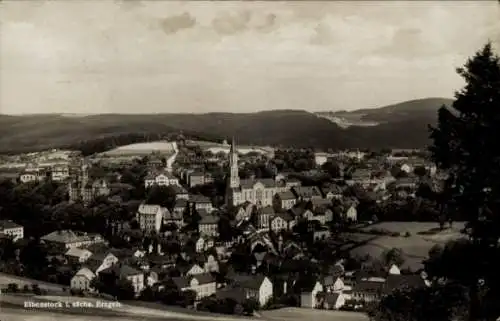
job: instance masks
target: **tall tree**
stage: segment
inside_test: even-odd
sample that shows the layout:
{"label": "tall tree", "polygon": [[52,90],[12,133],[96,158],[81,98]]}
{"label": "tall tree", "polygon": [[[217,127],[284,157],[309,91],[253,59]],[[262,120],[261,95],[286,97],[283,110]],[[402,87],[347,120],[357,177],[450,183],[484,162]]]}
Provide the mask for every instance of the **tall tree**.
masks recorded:
{"label": "tall tree", "polygon": [[466,84],[464,88],[456,93],[452,108],[440,107],[438,114],[438,125],[430,129],[433,144],[430,148],[433,159],[439,168],[446,170],[449,174],[447,185],[450,203],[454,204],[454,210],[468,220],[468,233],[474,249],[469,252],[471,261],[475,263],[467,282],[471,300],[469,315],[470,320],[477,320],[480,316],[479,281],[483,280],[491,287],[498,286],[494,273],[487,272],[496,270],[491,267],[497,265],[499,248],[498,243],[500,235],[500,219],[497,213],[500,207],[500,57],[493,52],[491,43],[489,43],[466,62],[465,67],[457,69],[458,74],[465,80]]}

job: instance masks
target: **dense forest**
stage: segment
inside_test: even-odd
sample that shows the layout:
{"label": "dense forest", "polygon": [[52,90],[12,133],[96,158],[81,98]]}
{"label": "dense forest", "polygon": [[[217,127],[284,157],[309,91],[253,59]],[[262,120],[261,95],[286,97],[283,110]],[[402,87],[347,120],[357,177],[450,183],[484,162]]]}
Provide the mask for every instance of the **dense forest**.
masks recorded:
{"label": "dense forest", "polygon": [[[403,118],[399,112],[392,120],[386,109],[380,109],[387,121],[377,126],[369,127],[350,127],[344,130],[336,124],[313,113],[299,110],[279,110],[243,114],[219,113],[197,114],[124,115],[113,114],[76,117],[67,117],[59,115],[12,116],[0,115],[0,153],[10,153],[32,151],[41,149],[74,147],[87,150],[89,145],[101,146],[98,150],[124,144],[151,140],[156,137],[163,137],[181,132],[189,133],[193,137],[209,140],[220,140],[236,136],[240,144],[270,145],[280,147],[289,147],[325,149],[336,149],[355,148],[370,149],[393,148],[421,148],[429,143],[427,126],[436,116],[429,117],[428,113],[415,113],[409,110]],[[435,111],[440,107],[434,99],[428,99],[426,111]],[[405,104],[399,104],[397,108],[406,109]],[[376,114],[376,110],[371,112],[372,116]]]}

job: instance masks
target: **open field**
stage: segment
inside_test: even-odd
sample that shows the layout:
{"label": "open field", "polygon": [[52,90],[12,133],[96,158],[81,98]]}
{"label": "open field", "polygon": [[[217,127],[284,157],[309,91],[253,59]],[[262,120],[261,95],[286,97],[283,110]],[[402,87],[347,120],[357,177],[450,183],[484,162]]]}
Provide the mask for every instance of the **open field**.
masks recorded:
{"label": "open field", "polygon": [[0,273],[0,288],[6,288],[9,283],[16,283],[21,289],[24,285],[28,285],[30,288],[32,284],[39,284],[40,289],[44,289],[51,292],[63,292],[62,289],[70,287],[67,286],[51,283],[21,277],[13,275],[8,274]]}
{"label": "open field", "polygon": [[338,311],[320,310],[316,309],[296,308],[283,308],[283,309],[264,311],[260,314],[267,320],[293,320],[336,321],[367,321],[370,319],[364,313],[354,312]]}
{"label": "open field", "polygon": [[[460,230],[464,227],[464,223],[454,223],[452,229],[446,229],[433,235],[419,235],[416,233],[430,230],[439,226],[434,222],[383,222],[360,229],[366,233],[363,233],[365,238],[371,234],[365,234],[372,229],[377,229],[400,233],[401,237],[383,236],[378,236],[370,240],[365,244],[355,248],[350,252],[354,255],[362,256],[368,254],[373,257],[380,257],[383,252],[392,248],[401,248],[405,254],[406,261],[402,268],[410,267],[413,270],[417,270],[423,267],[422,260],[427,258],[429,250],[436,244],[444,244],[451,240],[457,239],[461,237]],[[408,238],[403,236],[407,231],[411,234]]]}
{"label": "open field", "polygon": [[172,154],[175,152],[174,143],[166,141],[154,141],[156,142],[139,143],[122,146],[113,149],[102,153],[99,155],[106,156],[116,156],[139,155],[147,155],[153,152],[157,152],[163,154]]}
{"label": "open field", "polygon": [[[434,222],[380,222],[360,229],[366,231],[373,229],[382,229],[387,230],[393,232],[403,233],[408,232],[413,235],[419,232],[427,231],[431,229],[439,227],[438,223]],[[461,222],[454,222],[452,230],[453,232],[460,233],[460,230],[464,228],[465,223]]]}
{"label": "open field", "polygon": [[[65,296],[24,296],[2,295],[0,298],[0,312],[6,310],[10,311],[14,315],[24,316],[16,320],[31,320],[30,316],[35,314],[41,317],[40,319],[32,319],[45,321],[52,320],[104,320],[145,320],[143,321],[169,320],[182,321],[180,320],[207,321],[217,320],[226,321],[237,321],[252,320],[249,318],[215,315],[199,315],[186,312],[173,312],[166,309],[155,309],[142,307],[126,304],[121,304],[117,305],[115,301],[110,301],[99,299]],[[45,302],[50,301],[63,303],[63,308],[30,309],[24,308],[24,302]],[[95,306],[96,302],[103,303],[110,302],[110,307],[71,307],[72,303],[86,304],[93,303]]]}

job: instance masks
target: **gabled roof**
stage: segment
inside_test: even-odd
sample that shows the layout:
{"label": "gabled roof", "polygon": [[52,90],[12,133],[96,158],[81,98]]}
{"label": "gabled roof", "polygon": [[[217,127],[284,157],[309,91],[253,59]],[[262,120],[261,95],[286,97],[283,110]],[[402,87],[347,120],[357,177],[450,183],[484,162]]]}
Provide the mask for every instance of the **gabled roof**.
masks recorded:
{"label": "gabled roof", "polygon": [[141,204],[138,209],[138,213],[143,214],[156,214],[161,211],[161,212],[165,212],[166,209],[161,207],[160,205],[148,204]]}
{"label": "gabled roof", "polygon": [[198,224],[200,225],[205,224],[217,224],[219,221],[219,217],[214,215],[204,215],[206,216],[202,216],[201,219]]}
{"label": "gabled roof", "polygon": [[173,190],[176,195],[181,194],[186,194],[189,192],[186,189],[181,186],[175,185],[170,185],[169,187]]}
{"label": "gabled roof", "polygon": [[55,231],[42,237],[41,240],[50,242],[59,243],[65,243],[63,244],[79,242],[88,241],[97,237],[102,237],[97,234],[78,233],[71,230],[58,230],[60,231]]}
{"label": "gabled roof", "polygon": [[11,229],[17,228],[21,228],[22,226],[10,220],[1,220],[0,223],[0,230]]}
{"label": "gabled roof", "polygon": [[175,201],[174,208],[185,208],[187,206],[188,202],[187,200],[183,199],[178,199]]}
{"label": "gabled roof", "polygon": [[317,198],[315,198],[311,200],[312,205],[316,207],[323,206],[325,207],[330,206],[332,205],[332,201],[329,199]]}
{"label": "gabled roof", "polygon": [[296,199],[296,197],[293,192],[289,191],[284,191],[286,192],[281,192],[276,194],[279,199],[284,200],[291,200]]}
{"label": "gabled roof", "polygon": [[260,183],[266,188],[269,188],[276,187],[277,184],[275,180],[271,178],[267,178],[263,179],[244,179],[240,181],[240,185],[242,189],[252,189],[255,184]]}
{"label": "gabled roof", "polygon": [[274,208],[270,206],[267,206],[259,209],[259,214],[270,215],[274,215],[275,213]]}
{"label": "gabled roof", "polygon": [[291,190],[296,197],[299,197],[310,198],[314,196],[318,196],[321,197],[322,195],[319,188],[315,186],[295,186],[291,188]]}
{"label": "gabled roof", "polygon": [[142,274],[142,272],[126,264],[116,264],[104,270],[99,273],[113,273],[113,272],[121,277],[135,276],[136,275]]}
{"label": "gabled roof", "polygon": [[210,203],[211,205],[211,201],[210,198],[207,197],[202,195],[194,194],[190,194],[189,197],[189,202],[196,203]]}
{"label": "gabled roof", "polygon": [[93,254],[88,250],[85,249],[75,248],[74,247],[69,249],[68,250],[65,254],[65,255],[74,257],[78,257],[79,258],[83,256],[87,253]]}
{"label": "gabled roof", "polygon": [[384,282],[371,281],[367,280],[361,280],[357,282],[353,288],[353,292],[359,292],[368,293],[381,294],[382,291],[384,287]]}
{"label": "gabled roof", "polygon": [[87,278],[88,280],[92,280],[96,276],[93,271],[92,272],[89,268],[83,267],[74,275],[77,276],[83,276]]}
{"label": "gabled roof", "polygon": [[388,275],[385,282],[383,291],[386,295],[396,289],[405,287],[412,288],[417,288],[426,286],[425,281],[420,275]]}
{"label": "gabled roof", "polygon": [[287,211],[286,212],[282,212],[277,214],[275,217],[279,217],[287,222],[293,221],[295,219],[293,215]]}
{"label": "gabled roof", "polygon": [[234,275],[230,277],[231,280],[234,286],[246,289],[259,290],[262,285],[262,284],[266,278],[266,276],[262,275],[243,275],[239,274],[241,275]]}

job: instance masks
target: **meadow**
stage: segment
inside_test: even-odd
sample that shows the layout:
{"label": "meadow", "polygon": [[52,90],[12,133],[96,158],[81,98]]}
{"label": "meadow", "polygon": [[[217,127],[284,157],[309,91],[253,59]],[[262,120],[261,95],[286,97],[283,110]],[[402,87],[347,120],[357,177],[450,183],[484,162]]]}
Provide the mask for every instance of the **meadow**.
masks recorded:
{"label": "meadow", "polygon": [[[358,234],[366,238],[371,235],[374,236],[364,244],[351,250],[351,254],[358,256],[363,256],[367,254],[378,259],[384,251],[394,248],[401,248],[405,254],[406,261],[402,267],[417,270],[423,267],[422,261],[428,257],[428,252],[434,245],[438,244],[443,245],[447,242],[462,237],[460,230],[466,225],[462,222],[458,222],[454,223],[452,228],[446,228],[431,235],[420,235],[419,232],[426,232],[438,227],[437,222],[382,222],[358,229],[363,232]],[[377,235],[369,233],[375,229],[401,234],[399,236]],[[410,234],[405,236],[406,232]]]}

